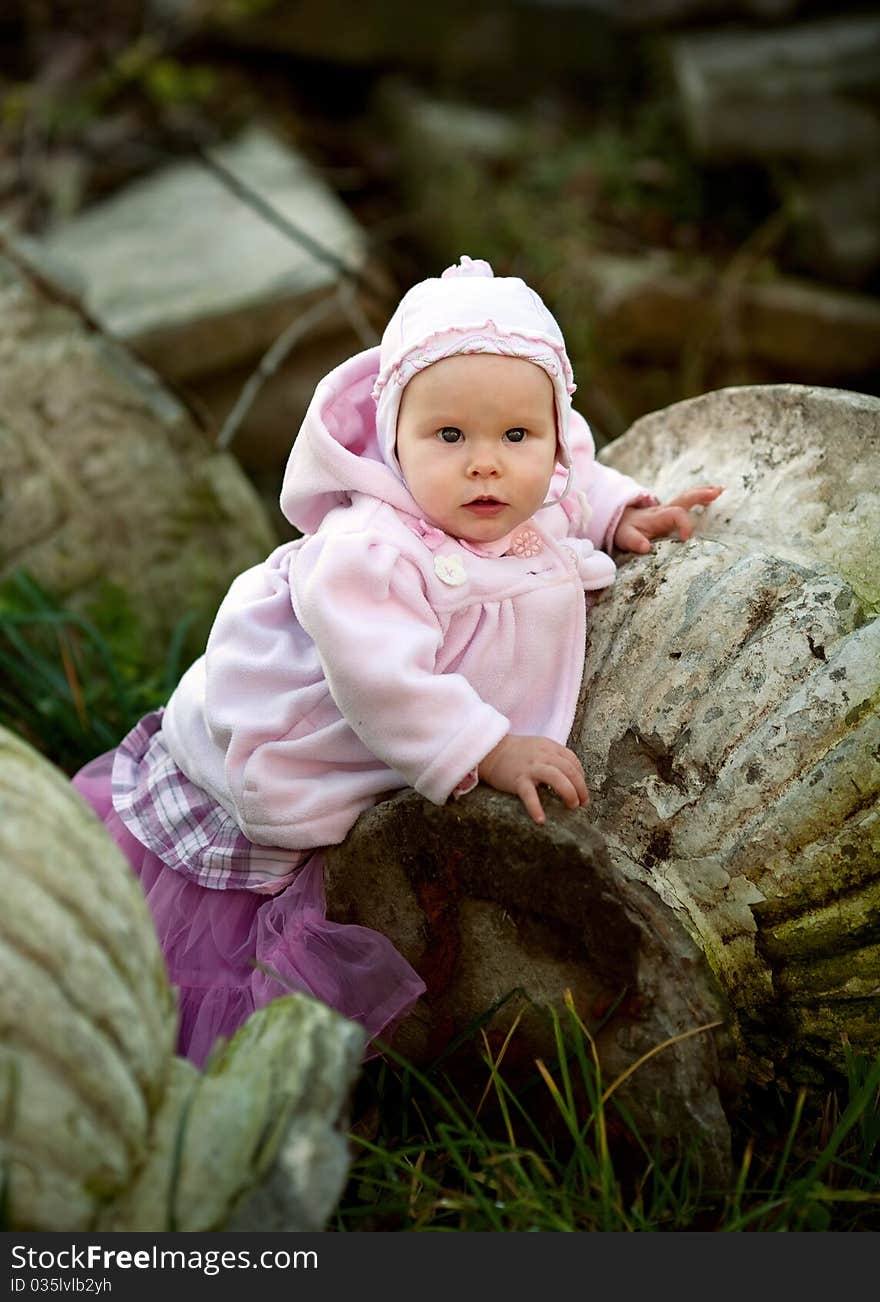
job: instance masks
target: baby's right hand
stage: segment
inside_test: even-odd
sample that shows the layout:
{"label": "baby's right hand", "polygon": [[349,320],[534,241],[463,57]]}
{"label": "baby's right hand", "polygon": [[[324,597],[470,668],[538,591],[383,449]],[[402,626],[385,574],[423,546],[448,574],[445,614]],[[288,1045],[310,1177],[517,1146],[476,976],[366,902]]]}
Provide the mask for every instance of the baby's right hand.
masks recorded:
{"label": "baby's right hand", "polygon": [[560,796],[569,808],[575,809],[590,802],[581,763],[573,752],[560,744],[542,736],[506,735],[478,765],[478,777],[496,789],[517,795],[534,821],[543,825],[545,816],[537,791],[539,783],[548,785]]}

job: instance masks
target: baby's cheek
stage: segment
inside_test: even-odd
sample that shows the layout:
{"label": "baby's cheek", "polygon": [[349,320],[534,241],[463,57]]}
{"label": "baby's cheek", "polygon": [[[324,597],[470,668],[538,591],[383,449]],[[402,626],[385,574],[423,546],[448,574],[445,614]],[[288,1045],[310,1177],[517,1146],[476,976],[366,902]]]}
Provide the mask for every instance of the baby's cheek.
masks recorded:
{"label": "baby's cheek", "polygon": [[550,485],[552,481],[552,471],[548,473],[543,467],[539,467],[532,476],[531,485],[531,489],[532,493],[540,502],[544,501],[550,490]]}

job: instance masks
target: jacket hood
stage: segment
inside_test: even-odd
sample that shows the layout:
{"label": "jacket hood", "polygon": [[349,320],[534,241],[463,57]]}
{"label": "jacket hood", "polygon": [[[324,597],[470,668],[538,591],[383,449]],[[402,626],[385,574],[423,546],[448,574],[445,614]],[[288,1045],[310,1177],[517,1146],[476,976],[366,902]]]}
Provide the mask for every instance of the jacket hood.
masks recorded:
{"label": "jacket hood", "polygon": [[399,510],[420,518],[422,512],[400,476],[385,462],[376,437],[376,405],[372,392],[379,370],[380,346],[376,346],[354,356],[330,372],[317,386],[287,462],[280,497],[281,510],[287,519],[304,534],[314,533],[330,510],[349,502],[352,493],[363,493],[384,501]]}

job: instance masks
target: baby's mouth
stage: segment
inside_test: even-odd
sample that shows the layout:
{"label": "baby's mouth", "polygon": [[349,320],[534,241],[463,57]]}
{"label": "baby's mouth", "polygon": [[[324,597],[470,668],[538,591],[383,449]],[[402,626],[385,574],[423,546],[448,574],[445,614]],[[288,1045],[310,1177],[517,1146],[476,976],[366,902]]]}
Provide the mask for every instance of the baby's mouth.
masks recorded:
{"label": "baby's mouth", "polygon": [[506,507],[506,503],[490,495],[481,495],[464,504],[464,508],[477,515],[488,516],[494,516]]}

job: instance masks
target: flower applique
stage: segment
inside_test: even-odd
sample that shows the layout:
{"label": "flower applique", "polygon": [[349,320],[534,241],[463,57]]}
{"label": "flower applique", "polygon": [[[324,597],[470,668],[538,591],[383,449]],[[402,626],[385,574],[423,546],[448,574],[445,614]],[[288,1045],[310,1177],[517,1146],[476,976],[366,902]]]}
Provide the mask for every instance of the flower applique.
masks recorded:
{"label": "flower applique", "polygon": [[531,558],[540,554],[544,548],[539,534],[532,528],[527,526],[518,531],[511,541],[507,553],[521,558]]}
{"label": "flower applique", "polygon": [[435,556],[434,561],[434,569],[437,576],[442,582],[454,587],[463,585],[467,580],[467,575],[462,556],[455,554],[443,556]]}

